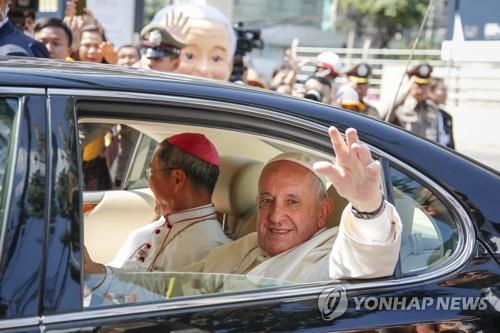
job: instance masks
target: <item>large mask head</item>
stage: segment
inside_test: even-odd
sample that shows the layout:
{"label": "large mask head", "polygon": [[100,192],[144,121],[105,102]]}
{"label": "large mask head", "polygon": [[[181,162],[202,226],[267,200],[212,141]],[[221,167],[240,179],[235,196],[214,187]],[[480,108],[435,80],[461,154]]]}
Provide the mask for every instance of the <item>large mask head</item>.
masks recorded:
{"label": "large mask head", "polygon": [[153,22],[161,22],[167,14],[172,15],[172,11],[176,16],[181,13],[189,18],[187,24],[188,32],[184,41],[186,45],[181,51],[179,68],[175,71],[178,73],[227,81],[230,77],[233,63],[233,57],[236,45],[236,38],[234,30],[230,22],[227,17],[215,8],[207,5],[180,4],[178,5],[168,6],[159,11],[154,17]]}

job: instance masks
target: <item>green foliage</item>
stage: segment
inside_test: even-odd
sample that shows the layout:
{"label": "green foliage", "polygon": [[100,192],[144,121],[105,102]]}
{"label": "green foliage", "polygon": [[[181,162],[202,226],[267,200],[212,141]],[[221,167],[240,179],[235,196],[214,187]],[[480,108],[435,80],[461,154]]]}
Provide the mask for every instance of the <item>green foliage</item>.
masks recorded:
{"label": "green foliage", "polygon": [[161,0],[145,0],[144,9],[144,25],[148,24],[153,18],[157,11],[158,11],[166,5],[171,3],[171,1]]}
{"label": "green foliage", "polygon": [[381,47],[387,47],[390,42],[396,33],[402,33],[404,30],[418,28],[425,14],[429,0],[340,0],[340,8],[346,15],[349,20],[353,20],[357,27],[372,27],[376,32],[376,43]]}

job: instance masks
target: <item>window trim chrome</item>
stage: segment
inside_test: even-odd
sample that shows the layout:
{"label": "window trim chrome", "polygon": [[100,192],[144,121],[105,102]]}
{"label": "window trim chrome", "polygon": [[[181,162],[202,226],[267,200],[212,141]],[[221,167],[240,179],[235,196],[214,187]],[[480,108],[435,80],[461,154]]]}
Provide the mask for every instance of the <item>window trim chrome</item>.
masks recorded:
{"label": "window trim chrome", "polygon": [[133,151],[132,154],[129,159],[132,162],[128,164],[124,174],[125,176],[122,181],[122,184],[120,184],[120,189],[125,190],[128,186],[130,179],[130,174],[133,167],[132,165],[135,160],[139,150],[140,146],[140,144],[144,136],[144,133],[140,133]]}
{"label": "window trim chrome", "polygon": [[11,94],[20,96],[23,95],[45,95],[46,91],[45,92],[45,88],[39,88],[19,87],[0,87],[0,94],[7,94],[5,95]]}
{"label": "window trim chrome", "polygon": [[24,318],[0,320],[0,330],[7,329],[17,328],[28,327],[38,327],[42,322],[42,317],[31,317],[27,318]]}
{"label": "window trim chrome", "polygon": [[[263,289],[253,291],[247,291],[242,295],[212,295],[208,297],[195,299],[179,299],[170,301],[166,303],[137,305],[117,308],[87,310],[77,313],[50,315],[42,318],[43,324],[51,324],[70,321],[121,316],[128,314],[184,309],[212,305],[218,305],[260,300],[270,300],[283,297],[291,299],[316,296],[326,288],[330,287],[332,282],[325,283],[315,282],[307,284],[281,288],[277,290],[267,291]],[[377,148],[367,144],[371,151],[380,157],[400,167],[421,180],[447,201],[460,219],[459,224],[457,249],[446,262],[446,266],[441,265],[421,274],[383,281],[365,282],[344,285],[347,291],[376,288],[383,288],[427,282],[455,272],[466,264],[473,252],[476,242],[476,233],[471,219],[458,201],[442,187],[419,171]],[[215,108],[219,111],[245,113],[299,127],[320,134],[327,132],[327,127],[307,120],[299,119],[293,116],[266,109],[260,109],[255,107],[238,105],[234,103],[203,100],[189,97],[172,96],[141,93],[68,89],[48,89],[48,95],[71,95],[77,97],[90,97],[103,98],[144,100],[148,102],[163,102],[182,103],[187,106],[207,108]],[[323,147],[327,145],[326,139],[317,143]]]}
{"label": "window trim chrome", "polygon": [[0,259],[3,255],[3,249],[8,218],[10,215],[11,210],[10,208],[12,200],[11,194],[13,190],[14,184],[14,178],[16,169],[15,167],[18,161],[19,138],[21,119],[22,118],[21,113],[23,112],[26,101],[26,97],[11,97],[17,100],[18,105],[18,109],[14,119],[14,125],[12,130],[13,148],[13,153],[14,157],[10,168],[8,168],[9,172],[5,176],[8,181],[8,185],[6,189],[7,193],[5,205],[6,209],[5,209],[0,231]]}

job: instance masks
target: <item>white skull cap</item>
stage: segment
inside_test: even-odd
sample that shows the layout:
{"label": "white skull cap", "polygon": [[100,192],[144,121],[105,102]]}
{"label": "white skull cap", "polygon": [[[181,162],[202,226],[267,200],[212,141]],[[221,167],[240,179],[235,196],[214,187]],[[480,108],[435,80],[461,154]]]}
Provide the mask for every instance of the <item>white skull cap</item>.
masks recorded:
{"label": "white skull cap", "polygon": [[324,186],[325,190],[327,190],[331,184],[326,178],[326,177],[320,174],[315,170],[313,166],[317,161],[312,158],[308,155],[304,153],[294,152],[286,152],[288,153],[283,153],[276,156],[267,162],[266,166],[279,161],[289,161],[298,164],[307,169],[315,175],[321,182]]}

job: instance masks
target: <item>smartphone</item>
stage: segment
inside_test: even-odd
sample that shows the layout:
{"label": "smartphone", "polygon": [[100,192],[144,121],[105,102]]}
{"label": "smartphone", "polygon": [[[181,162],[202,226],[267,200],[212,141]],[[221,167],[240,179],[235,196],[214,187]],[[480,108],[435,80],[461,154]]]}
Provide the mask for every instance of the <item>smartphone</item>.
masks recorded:
{"label": "smartphone", "polygon": [[86,0],[76,0],[76,15],[80,16],[85,14],[84,10],[86,7]]}

